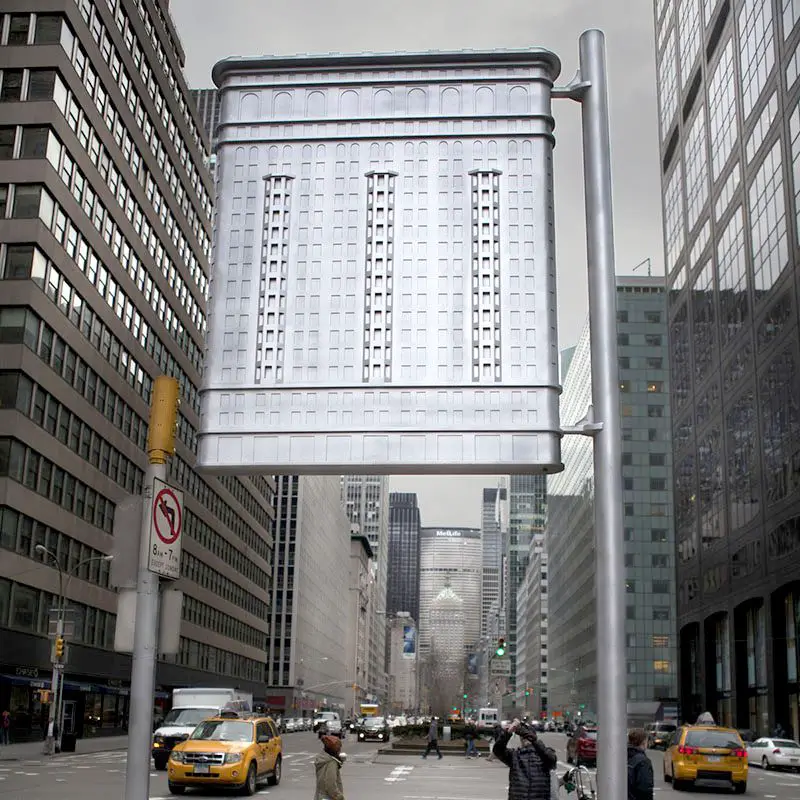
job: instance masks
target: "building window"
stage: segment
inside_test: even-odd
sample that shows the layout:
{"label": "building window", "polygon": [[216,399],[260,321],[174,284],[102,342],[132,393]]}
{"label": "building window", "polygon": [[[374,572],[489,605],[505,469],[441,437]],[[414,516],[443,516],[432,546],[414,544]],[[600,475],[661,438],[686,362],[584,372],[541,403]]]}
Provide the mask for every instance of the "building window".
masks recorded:
{"label": "building window", "polygon": [[8,45],[13,46],[26,45],[28,44],[30,25],[30,14],[22,15],[11,15],[9,21]]}
{"label": "building window", "polygon": [[617,337],[617,344],[620,346],[625,346],[629,345],[629,335],[626,333],[619,333]]}
{"label": "building window", "polygon": [[645,345],[653,347],[658,347],[662,346],[662,336],[658,334],[645,334]]}
{"label": "building window", "polygon": [[670,610],[668,606],[654,606],[652,610],[652,616],[653,620],[658,621],[668,621],[670,618]]}
{"label": "building window", "polygon": [[649,453],[649,462],[650,466],[666,466],[666,453]]}
{"label": "building window", "polygon": [[650,478],[650,491],[666,491],[666,478]]}
{"label": "building window", "polygon": [[653,666],[654,672],[659,673],[669,673],[671,669],[671,662],[668,660],[653,660]]}
{"label": "building window", "polygon": [[683,178],[680,161],[678,162],[671,177],[668,181],[664,195],[665,232],[667,263],[666,268],[669,273],[675,267],[683,250],[685,242],[685,230],[683,210]]}
{"label": "building window", "polygon": [[628,310],[617,310],[617,323],[627,323],[629,320]]}
{"label": "building window", "polygon": [[755,291],[756,302],[763,297],[776,282],[788,262],[788,244],[786,226],[782,171],[781,143],[779,139],[766,156],[754,179],[750,189],[751,225]]}
{"label": "building window", "polygon": [[647,410],[648,417],[654,418],[659,417],[663,417],[664,413],[664,406],[660,405],[648,405]]}
{"label": "building window", "polygon": [[669,594],[670,590],[670,585],[669,581],[658,580],[652,582],[652,590],[653,594]]}
{"label": "building window", "polygon": [[744,0],[739,16],[741,77],[743,109],[745,119],[750,115],[764,88],[775,61],[775,52],[772,4],[771,0]]}
{"label": "building window", "polygon": [[662,321],[662,313],[659,311],[646,311],[644,316],[647,323],[660,324]]}
{"label": "building window", "polygon": [[679,61],[681,73],[681,86],[685,88],[691,74],[693,65],[700,48],[701,18],[699,0],[680,0],[678,7],[678,41],[680,45]]}
{"label": "building window", "polygon": [[707,143],[704,107],[701,107],[688,133],[685,149],[686,185],[688,230],[693,230],[708,199],[709,191]]}
{"label": "building window", "polygon": [[619,389],[621,393],[629,393],[631,390],[631,382],[626,380],[625,381],[621,381],[619,385]]}
{"label": "building window", "polygon": [[658,528],[653,528],[651,531],[651,542],[656,543],[668,543],[668,529]]}
{"label": "building window", "polygon": [[664,391],[663,386],[663,382],[659,381],[649,381],[647,384],[647,393],[661,393]]}
{"label": "building window", "polygon": [[23,70],[18,70],[4,69],[2,72],[2,86],[0,89],[0,102],[13,102],[21,100],[22,94]]}
{"label": "building window", "polygon": [[472,196],[472,279],[473,283],[472,302],[473,320],[472,343],[473,381],[496,381],[501,379],[500,338],[500,174],[499,170],[477,170],[470,173]]}
{"label": "building window", "polygon": [[709,123],[713,181],[719,177],[733,150],[734,145],[738,137],[738,120],[736,112],[736,71],[734,63],[733,40],[729,39],[723,50],[709,83]]}
{"label": "building window", "polygon": [[675,33],[674,28],[669,34],[659,67],[658,85],[660,89],[660,116],[662,135],[665,140],[671,128],[671,124],[677,108],[678,98],[678,83],[676,57]]}
{"label": "building window", "polygon": [[655,568],[667,568],[669,565],[669,556],[662,554],[653,554],[651,557],[651,566]]}

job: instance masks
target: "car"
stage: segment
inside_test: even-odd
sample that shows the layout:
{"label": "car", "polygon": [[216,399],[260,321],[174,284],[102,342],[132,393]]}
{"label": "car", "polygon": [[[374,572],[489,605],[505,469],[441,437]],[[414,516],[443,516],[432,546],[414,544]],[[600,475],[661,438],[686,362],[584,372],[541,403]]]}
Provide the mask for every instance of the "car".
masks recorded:
{"label": "car", "polygon": [[324,735],[343,736],[343,731],[341,721],[337,712],[320,712],[313,718],[313,731],[320,736]]}
{"label": "car", "polygon": [[358,729],[358,741],[388,741],[390,737],[390,728],[385,718],[379,717],[369,717],[364,719]]}
{"label": "car", "polygon": [[647,734],[647,748],[660,749],[666,750],[672,736],[677,729],[677,725],[673,723],[663,722],[655,722],[647,725],[645,729]]}
{"label": "car", "polygon": [[760,738],[747,746],[748,758],[749,763],[757,764],[766,770],[780,768],[800,771],[800,743],[787,738]]}
{"label": "car", "polygon": [[247,795],[254,795],[260,782],[265,781],[271,786],[277,786],[281,779],[283,751],[281,737],[273,720],[268,717],[225,717],[210,718],[200,723],[186,740],[175,746],[170,754],[168,765],[168,790],[173,795],[184,794],[188,787],[222,787],[235,788]]}
{"label": "car", "polygon": [[586,765],[596,765],[597,761],[597,737],[598,733],[596,728],[585,726],[579,726],[572,736],[567,742],[567,763],[579,766]]}
{"label": "car", "polygon": [[663,774],[665,782],[672,783],[675,790],[682,790],[698,782],[727,782],[740,794],[746,792],[748,773],[748,753],[737,730],[713,725],[686,725],[678,728],[665,752],[663,760]]}

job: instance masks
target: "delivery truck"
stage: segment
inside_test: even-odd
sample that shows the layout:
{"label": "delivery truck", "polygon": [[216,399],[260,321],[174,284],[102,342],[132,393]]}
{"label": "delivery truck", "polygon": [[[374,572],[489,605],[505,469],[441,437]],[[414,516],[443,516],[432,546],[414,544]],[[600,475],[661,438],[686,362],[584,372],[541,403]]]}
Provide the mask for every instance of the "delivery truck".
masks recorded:
{"label": "delivery truck", "polygon": [[155,769],[165,771],[171,750],[175,745],[189,737],[199,723],[206,719],[227,712],[241,714],[250,714],[254,706],[252,694],[229,688],[180,688],[173,691],[172,707],[154,733],[152,751]]}

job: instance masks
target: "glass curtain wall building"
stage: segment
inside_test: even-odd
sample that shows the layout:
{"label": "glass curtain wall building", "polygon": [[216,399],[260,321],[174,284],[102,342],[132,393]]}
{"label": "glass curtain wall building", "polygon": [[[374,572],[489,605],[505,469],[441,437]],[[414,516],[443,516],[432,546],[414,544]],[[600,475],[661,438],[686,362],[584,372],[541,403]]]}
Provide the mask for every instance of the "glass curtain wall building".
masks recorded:
{"label": "glass curtain wall building", "polygon": [[483,555],[481,626],[481,637],[487,637],[490,632],[490,619],[493,609],[499,609],[503,602],[503,555],[505,551],[505,543],[504,539],[507,534],[507,488],[503,486],[492,488],[484,488],[482,498],[481,535]]}
{"label": "glass curtain wall building", "polygon": [[[627,695],[630,712],[646,711],[640,704],[663,702],[673,706],[676,694],[676,655],[674,547],[672,516],[669,384],[666,308],[664,278],[618,278],[617,295],[618,354],[622,432],[622,470],[625,530]],[[563,444],[565,471],[549,478],[546,551],[548,559],[548,702],[550,710],[597,712],[597,648],[603,646],[602,630],[596,629],[595,582],[593,446],[589,438],[570,435]],[[585,416],[592,401],[589,328],[587,324],[570,362],[562,394],[561,417],[563,425],[574,425]]]}
{"label": "glass curtain wall building", "polygon": [[408,612],[415,621],[419,617],[420,523],[420,515],[416,493],[389,493],[389,535],[387,613]]}
{"label": "glass curtain wall building", "polygon": [[800,619],[800,479],[800,364],[798,350],[798,235],[800,140],[800,4],[787,0],[728,0],[696,2],[655,2],[665,253],[668,281],[673,394],[676,532],[678,559],[681,701],[687,720],[700,710],[710,710],[719,721],[765,734],[779,722],[796,736],[800,731],[797,632]]}
{"label": "glass curtain wall building", "polygon": [[57,605],[58,573],[36,547],[45,546],[71,575],[65,594],[76,623],[66,668],[65,731],[86,735],[123,731],[127,722],[130,657],[113,652],[117,598],[109,583],[109,565],[98,558],[110,552],[116,507],[128,494],[141,494],[147,461],[145,449],[152,380],[162,373],[179,379],[182,398],[176,453],[170,462],[168,480],[186,493],[181,588],[185,594],[179,655],[159,664],[157,705],[167,701],[171,687],[224,682],[263,696],[271,578],[273,482],[268,478],[214,478],[194,473],[211,235],[212,185],[204,166],[206,144],[182,75],[183,54],[165,2],[31,0],[15,4],[19,11],[0,14],[0,412],[0,707],[12,711],[12,739],[41,738],[50,673],[49,611]]}
{"label": "glass curtain wall building", "polygon": [[511,666],[509,688],[512,692],[516,687],[517,634],[517,594],[524,578],[531,550],[532,543],[539,542],[538,548],[534,545],[534,552],[541,552],[544,544],[544,538],[547,498],[547,478],[543,475],[511,475],[509,479],[508,491],[509,503],[509,529],[506,546],[508,577],[506,599],[507,624],[505,634]]}

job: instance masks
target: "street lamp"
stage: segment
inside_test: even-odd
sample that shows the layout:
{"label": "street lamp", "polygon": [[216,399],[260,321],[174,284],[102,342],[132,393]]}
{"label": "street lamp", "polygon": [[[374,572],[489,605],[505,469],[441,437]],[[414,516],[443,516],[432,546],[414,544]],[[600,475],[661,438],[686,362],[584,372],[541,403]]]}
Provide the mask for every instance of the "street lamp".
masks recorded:
{"label": "street lamp", "polygon": [[84,565],[94,561],[110,562],[114,555],[93,556],[80,560],[70,571],[65,571],[55,552],[40,544],[35,546],[34,550],[50,561],[58,571],[59,579],[59,597],[57,606],[56,637],[52,659],[53,663],[53,671],[51,681],[52,698],[50,704],[47,734],[44,751],[44,755],[53,755],[56,747],[55,731],[58,726],[58,744],[60,749],[62,725],[64,651],[63,646],[66,603],[66,593],[72,579]]}

